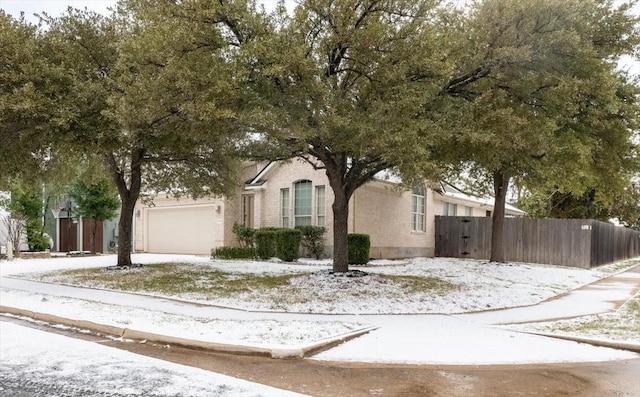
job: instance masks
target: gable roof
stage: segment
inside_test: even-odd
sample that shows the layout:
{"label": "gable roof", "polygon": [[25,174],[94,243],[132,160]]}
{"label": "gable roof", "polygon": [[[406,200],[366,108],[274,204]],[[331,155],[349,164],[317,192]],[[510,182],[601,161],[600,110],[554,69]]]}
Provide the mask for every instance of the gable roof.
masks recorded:
{"label": "gable roof", "polygon": [[[484,205],[492,208],[495,206],[495,202],[494,198],[484,197],[478,197],[464,192],[458,188],[446,182],[440,182],[440,188],[435,190],[435,192],[444,198],[446,198]],[[511,214],[516,215],[526,215],[526,212],[510,204],[506,203],[505,210]]]}
{"label": "gable roof", "polygon": [[245,182],[245,187],[249,189],[254,188],[258,188],[267,183],[266,176],[276,165],[276,161],[270,161],[267,165],[262,168],[254,177]]}

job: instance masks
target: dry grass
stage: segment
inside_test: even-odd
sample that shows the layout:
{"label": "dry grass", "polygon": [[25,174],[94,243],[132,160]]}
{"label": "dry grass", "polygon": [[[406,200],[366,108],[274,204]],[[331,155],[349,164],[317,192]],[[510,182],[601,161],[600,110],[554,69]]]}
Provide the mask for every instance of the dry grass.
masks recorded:
{"label": "dry grass", "polygon": [[257,290],[275,288],[289,284],[289,279],[296,276],[290,275],[261,275],[226,272],[206,266],[190,264],[154,264],[135,269],[113,271],[102,269],[83,269],[39,274],[38,279],[42,281],[70,284],[80,286],[123,291],[152,293],[164,295],[195,294],[202,294],[208,297],[217,296],[228,296],[238,293],[249,292]]}
{"label": "dry grass", "polygon": [[640,342],[640,293],[627,302],[615,312],[584,317],[575,319],[558,321],[548,324],[543,327],[552,332],[559,332],[574,335],[588,337],[605,337],[612,340],[625,340],[632,341],[636,343]]}
{"label": "dry grass", "polygon": [[444,293],[452,291],[459,290],[460,286],[450,282],[434,277],[424,277],[405,275],[383,275],[382,277],[392,282],[397,283],[408,293],[426,292],[430,291],[438,293]]}
{"label": "dry grass", "polygon": [[[155,264],[133,269],[110,271],[103,268],[72,270],[39,274],[34,277],[41,281],[68,284],[86,287],[177,297],[192,300],[217,301],[229,304],[230,300],[268,302],[268,309],[283,309],[293,303],[313,306],[313,302],[334,302],[346,299],[368,303],[372,299],[398,300],[408,296],[423,294],[441,295],[460,290],[461,286],[433,277],[425,277],[409,275],[371,275],[353,278],[339,277],[328,277],[324,274],[301,273],[281,275],[230,272],[204,265],[172,264]],[[337,289],[341,290],[340,294],[331,293]]]}

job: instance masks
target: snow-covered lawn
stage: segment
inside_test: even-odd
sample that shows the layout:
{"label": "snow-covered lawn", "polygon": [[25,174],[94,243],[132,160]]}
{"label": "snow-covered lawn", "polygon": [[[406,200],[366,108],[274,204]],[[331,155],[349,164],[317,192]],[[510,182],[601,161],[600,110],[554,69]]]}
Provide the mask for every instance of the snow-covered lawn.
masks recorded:
{"label": "snow-covered lawn", "polygon": [[[0,288],[0,293],[2,305],[37,312],[43,312],[60,317],[94,322],[110,326],[160,333],[167,336],[235,345],[262,347],[273,349],[292,347],[303,347],[312,343],[338,335],[342,335],[369,326],[360,322],[339,321],[339,317],[332,321],[308,321],[300,320],[282,321],[271,319],[231,319],[215,318],[190,311],[187,306],[182,314],[162,312],[156,310],[127,306],[125,302],[118,304],[111,304],[88,299],[81,299],[24,291]],[[45,311],[44,305],[50,306]]]}
{"label": "snow-covered lawn", "polygon": [[[2,276],[90,286],[82,289],[56,284],[34,283],[26,280],[3,278],[0,287],[0,305],[119,327],[208,342],[243,345],[270,349],[302,348],[364,328],[379,327],[375,331],[316,357],[332,360],[370,360],[383,362],[469,364],[583,361],[628,358],[636,356],[613,350],[593,350],[582,345],[566,346],[570,342],[550,341],[546,338],[527,336],[491,326],[505,322],[484,322],[482,315],[502,313],[498,311],[452,316],[448,314],[535,304],[635,265],[639,261],[629,261],[591,270],[530,264],[498,264],[479,261],[442,258],[371,262],[368,266],[353,268],[369,273],[363,277],[337,277],[329,274],[329,261],[304,260],[297,264],[253,261],[224,261],[192,256],[142,254],[133,256],[136,263],[173,263],[177,265],[162,267],[177,270],[190,268],[224,275],[222,280],[247,280],[254,290],[228,290],[220,295],[206,291],[217,288],[206,275],[196,279],[199,288],[176,293],[170,283],[165,292],[135,287],[136,296],[102,289],[110,286],[93,275],[104,273],[100,269],[73,277],[63,269],[103,268],[114,263],[115,257],[60,258],[47,260],[19,260],[0,262]],[[629,323],[633,310],[621,310],[606,317],[607,321]],[[152,266],[115,277],[111,279],[142,277]],[[610,328],[609,322],[602,321],[594,333],[606,338]],[[617,335],[618,339],[633,340],[633,329]],[[283,277],[270,287],[262,281],[269,277]],[[485,350],[478,349],[477,336],[482,334]],[[145,295],[163,295],[171,299],[159,299]],[[244,309],[230,311],[223,306]],[[417,313],[442,315],[412,315]],[[430,335],[426,344],[424,334]]]}
{"label": "snow-covered lawn", "polygon": [[[250,261],[230,261],[216,260],[189,264],[188,269],[196,269],[204,276],[186,281],[187,291],[144,288],[146,270],[132,270],[128,273],[116,276],[98,273],[72,273],[60,271],[24,274],[19,277],[40,281],[83,286],[101,289],[123,288],[121,284],[117,285],[105,281],[107,277],[118,280],[127,278],[125,289],[134,292],[255,311],[273,311],[307,313],[345,314],[458,313],[531,305],[601,278],[615,265],[594,270],[527,264],[500,264],[481,261],[444,258],[418,258],[405,261],[373,261],[367,266],[351,267],[369,273],[363,277],[343,277],[330,274],[328,261],[303,260],[297,264]],[[262,277],[292,275],[286,282],[270,287],[258,286],[223,292],[216,284],[239,279],[248,275],[258,280]],[[178,278],[187,267],[176,265],[169,274],[162,274],[164,278]],[[208,273],[215,272],[215,277],[223,276],[212,281]],[[204,288],[195,288],[199,282]]]}
{"label": "snow-covered lawn", "polygon": [[254,383],[203,370],[143,356],[89,342],[83,341],[0,321],[0,332],[2,339],[0,346],[0,356],[2,360],[0,367],[0,395],[74,396],[180,396],[225,397],[248,396],[300,396],[299,394]]}

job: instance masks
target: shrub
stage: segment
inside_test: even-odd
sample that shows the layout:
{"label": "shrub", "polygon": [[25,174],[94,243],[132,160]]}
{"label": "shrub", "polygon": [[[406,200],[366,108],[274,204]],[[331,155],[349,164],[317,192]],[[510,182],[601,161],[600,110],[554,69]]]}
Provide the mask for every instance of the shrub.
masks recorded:
{"label": "shrub", "polygon": [[234,223],[232,230],[236,237],[241,248],[242,247],[254,247],[254,243],[255,229],[236,223]]}
{"label": "shrub", "polygon": [[30,221],[27,224],[27,238],[29,250],[35,252],[44,251],[50,248],[49,236],[42,232],[41,226],[36,223],[35,226],[30,227],[30,224],[33,225]]}
{"label": "shrub", "polygon": [[323,237],[326,231],[325,227],[309,226],[296,226],[296,229],[300,230],[302,234],[301,239],[301,244],[304,249],[306,253],[312,256],[316,259],[321,259],[324,255],[324,244]]}
{"label": "shrub", "polygon": [[358,265],[367,264],[369,260],[370,246],[370,236],[366,234],[348,234],[348,263]]}
{"label": "shrub", "polygon": [[293,229],[281,229],[276,232],[277,240],[277,247],[276,252],[278,258],[284,261],[289,262],[293,261],[299,258],[299,250],[302,234],[301,230]]}
{"label": "shrub", "polygon": [[256,254],[255,248],[251,247],[235,247],[223,246],[212,250],[212,256],[216,258],[227,259],[251,259],[255,258]]}
{"label": "shrub", "polygon": [[256,250],[256,254],[259,258],[264,259],[268,259],[277,256],[277,231],[282,229],[276,228],[262,228],[257,230],[256,230],[254,235]]}

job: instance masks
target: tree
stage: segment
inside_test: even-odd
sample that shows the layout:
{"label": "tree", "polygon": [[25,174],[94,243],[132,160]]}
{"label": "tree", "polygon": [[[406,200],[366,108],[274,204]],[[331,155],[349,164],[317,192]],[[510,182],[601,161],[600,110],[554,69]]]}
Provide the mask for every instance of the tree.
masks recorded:
{"label": "tree", "polygon": [[21,243],[20,239],[22,235],[20,228],[24,226],[26,230],[27,243],[30,251],[43,251],[49,248],[49,239],[44,230],[44,213],[46,209],[47,198],[43,198],[42,185],[37,185],[27,184],[14,180],[11,185],[10,194],[10,198],[2,204],[10,213],[8,225],[10,236],[8,236],[14,244],[14,249],[19,251]]}
{"label": "tree", "polygon": [[507,191],[511,182],[516,179],[519,186],[556,185],[565,190],[579,192],[589,187],[601,175],[627,175],[636,151],[630,137],[638,116],[637,97],[626,77],[615,71],[615,63],[620,55],[632,52],[638,42],[637,19],[629,14],[629,3],[616,8],[606,1],[578,1],[540,0],[525,2],[514,0],[486,0],[474,4],[469,15],[468,25],[470,54],[458,64],[461,71],[468,71],[466,83],[459,89],[451,92],[464,100],[459,103],[460,112],[468,119],[468,131],[455,139],[457,145],[453,155],[466,163],[467,174],[484,186],[491,185],[495,201],[493,219],[491,261],[504,262],[503,239],[504,209]]}
{"label": "tree", "polygon": [[94,183],[88,184],[81,181],[77,182],[71,189],[70,196],[75,202],[77,207],[77,213],[81,216],[90,220],[90,247],[92,255],[96,253],[96,243],[95,239],[97,230],[97,221],[104,221],[113,218],[117,215],[120,204],[117,196],[111,189],[109,183],[105,180],[100,180]]}
{"label": "tree", "polygon": [[[26,88],[39,78],[47,88],[47,97],[53,97],[51,116],[43,120],[26,111],[15,110],[18,117],[26,120],[24,129],[52,147],[51,157],[62,157],[62,152],[82,158],[94,154],[101,157],[118,191],[121,203],[118,239],[118,265],[131,265],[133,207],[144,190],[170,194],[215,195],[227,192],[236,186],[235,172],[237,163],[235,150],[244,130],[238,126],[236,111],[238,86],[228,52],[235,47],[227,35],[228,28],[222,11],[228,9],[221,3],[212,4],[218,14],[208,14],[209,19],[187,8],[202,1],[179,5],[171,1],[120,1],[116,13],[106,17],[88,11],[70,10],[60,18],[43,17],[47,29],[39,33],[36,40],[44,65],[37,68],[38,74],[26,73],[27,78],[19,83]],[[23,101],[24,93],[15,92],[8,100]],[[190,23],[200,17],[197,29]],[[39,136],[37,131],[46,131],[45,135]]]}
{"label": "tree", "polygon": [[60,99],[65,93],[59,89],[69,77],[57,70],[47,67],[47,51],[41,44],[42,36],[38,29],[21,18],[16,20],[0,9],[0,45],[1,49],[0,58],[0,115],[0,189],[8,190],[15,179],[25,184],[39,184],[44,180],[61,179],[71,163],[76,162],[76,157],[63,147],[57,146],[64,154],[58,156],[51,144],[51,126],[64,122],[64,112],[58,112]]}
{"label": "tree", "polygon": [[594,219],[606,222],[612,219],[616,219],[624,225],[636,229],[640,226],[640,185],[628,180],[628,185],[619,190],[615,185],[613,191],[611,185],[607,186],[603,183],[596,188],[590,188],[583,193],[563,192],[557,189],[550,188],[546,189],[541,188],[533,191],[529,191],[518,200],[518,205],[527,212],[530,216],[540,218],[561,218]]}
{"label": "tree", "polygon": [[435,109],[441,97],[440,93],[449,75],[447,41],[454,18],[448,19],[436,1],[382,0],[353,1],[345,0],[308,0],[300,3],[291,19],[280,13],[271,36],[247,48],[246,60],[254,67],[249,77],[250,86],[258,92],[264,110],[257,129],[267,135],[260,145],[273,145],[278,149],[266,156],[273,159],[300,157],[318,169],[324,169],[334,195],[333,210],[333,271],[340,272],[348,271],[347,226],[350,199],[357,188],[368,182],[380,171],[392,168],[409,176],[425,170],[421,165],[429,164],[430,150],[420,143],[425,141],[433,143],[441,128]]}

